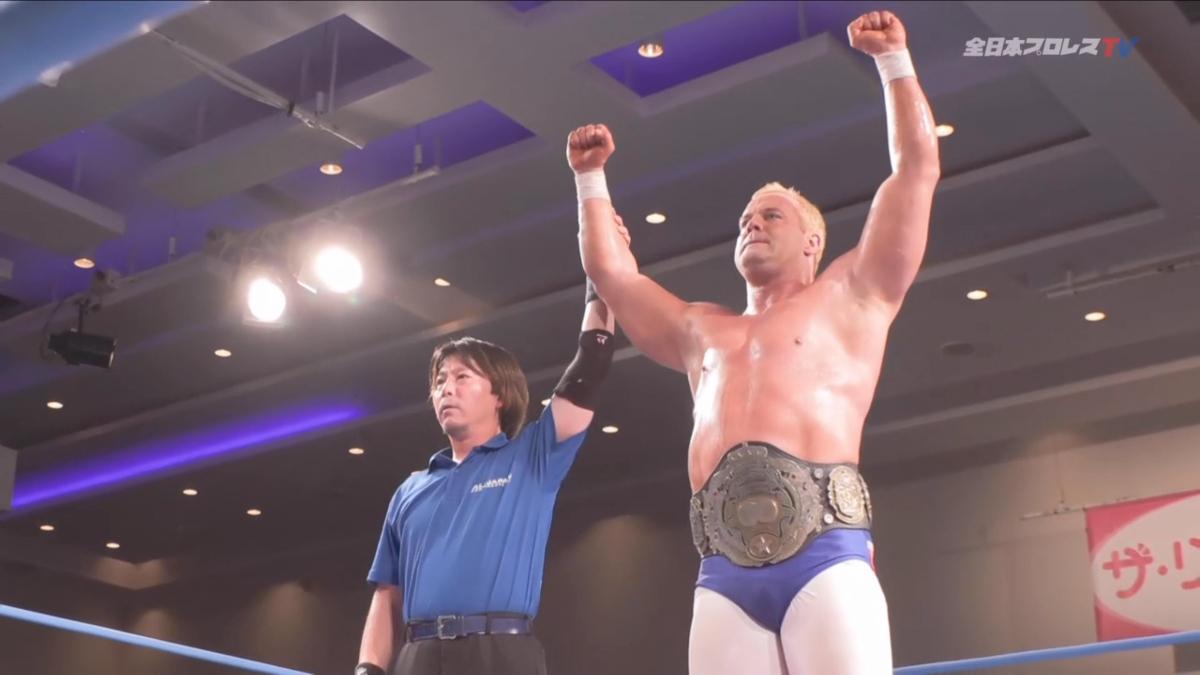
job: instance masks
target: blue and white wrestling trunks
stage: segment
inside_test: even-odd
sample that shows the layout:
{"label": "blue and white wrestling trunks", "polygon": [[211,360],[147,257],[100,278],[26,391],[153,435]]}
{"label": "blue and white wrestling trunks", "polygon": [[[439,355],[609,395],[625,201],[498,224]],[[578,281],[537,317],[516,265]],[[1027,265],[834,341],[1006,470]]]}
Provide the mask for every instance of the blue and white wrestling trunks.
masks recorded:
{"label": "blue and white wrestling trunks", "polygon": [[823,570],[844,561],[859,559],[873,566],[870,501],[866,485],[854,464],[815,464],[796,458],[769,444],[750,441],[728,451],[703,488],[691,499],[691,518],[694,543],[702,558],[697,586],[707,588],[730,599],[759,624],[778,633],[793,597]]}

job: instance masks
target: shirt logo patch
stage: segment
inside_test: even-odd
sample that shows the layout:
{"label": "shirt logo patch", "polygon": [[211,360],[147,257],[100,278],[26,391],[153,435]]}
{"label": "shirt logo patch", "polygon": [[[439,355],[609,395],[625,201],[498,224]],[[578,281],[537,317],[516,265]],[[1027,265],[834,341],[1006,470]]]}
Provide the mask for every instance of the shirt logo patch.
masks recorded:
{"label": "shirt logo patch", "polygon": [[470,493],[478,493],[488,489],[504,487],[510,483],[512,479],[511,473],[503,478],[494,478],[474,485],[471,489]]}

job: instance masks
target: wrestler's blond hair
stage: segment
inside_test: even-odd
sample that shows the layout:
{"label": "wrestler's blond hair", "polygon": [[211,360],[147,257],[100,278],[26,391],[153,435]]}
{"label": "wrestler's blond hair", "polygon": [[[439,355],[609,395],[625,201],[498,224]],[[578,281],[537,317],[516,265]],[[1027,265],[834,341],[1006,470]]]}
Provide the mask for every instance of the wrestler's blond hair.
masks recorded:
{"label": "wrestler's blond hair", "polygon": [[789,199],[796,207],[807,226],[820,234],[822,242],[821,251],[817,253],[814,263],[814,270],[818,267],[824,252],[826,240],[826,224],[819,209],[794,188],[785,186],[777,182],[771,182],[758,189],[751,197],[751,201],[764,194],[778,194]]}

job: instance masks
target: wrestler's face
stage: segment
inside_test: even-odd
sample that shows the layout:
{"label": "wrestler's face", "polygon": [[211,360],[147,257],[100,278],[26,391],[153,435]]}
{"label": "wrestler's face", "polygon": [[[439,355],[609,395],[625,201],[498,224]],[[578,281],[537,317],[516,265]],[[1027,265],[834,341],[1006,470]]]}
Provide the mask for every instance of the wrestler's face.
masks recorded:
{"label": "wrestler's face", "polygon": [[735,250],[735,265],[747,282],[756,285],[762,284],[801,262],[807,246],[811,247],[812,243],[807,227],[798,209],[792,201],[783,195],[769,193],[758,196],[747,205],[739,220],[739,227]]}
{"label": "wrestler's face", "polygon": [[459,356],[453,355],[446,358],[435,378],[431,398],[439,424],[448,436],[455,436],[484,427],[498,426],[501,401],[493,391],[491,382],[470,363]]}

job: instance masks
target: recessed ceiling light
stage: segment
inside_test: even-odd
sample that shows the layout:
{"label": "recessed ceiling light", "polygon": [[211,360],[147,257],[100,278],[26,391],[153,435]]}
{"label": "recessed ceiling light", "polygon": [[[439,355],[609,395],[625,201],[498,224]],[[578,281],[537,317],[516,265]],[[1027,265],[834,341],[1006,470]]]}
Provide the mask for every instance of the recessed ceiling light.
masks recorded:
{"label": "recessed ceiling light", "polygon": [[360,447],[353,447],[348,450],[349,454],[357,456],[363,455],[366,451]]}
{"label": "recessed ceiling light", "polygon": [[116,542],[110,542],[106,543],[106,548],[110,549],[115,550],[120,548],[120,544]]}
{"label": "recessed ceiling light", "polygon": [[214,350],[214,355],[220,358],[228,358],[233,354],[230,350],[222,348]]}
{"label": "recessed ceiling light", "polygon": [[967,293],[966,297],[971,300],[976,301],[986,299],[989,295],[987,291],[983,289],[976,289]]}
{"label": "recessed ceiling light", "polygon": [[452,284],[450,282],[444,279],[439,277],[434,280],[435,285],[442,287],[448,287]]}
{"label": "recessed ceiling light", "polygon": [[74,260],[74,265],[78,268],[87,270],[95,268],[95,261],[87,257],[81,257]]}
{"label": "recessed ceiling light", "polygon": [[1088,313],[1084,317],[1086,321],[1093,322],[1097,322],[1105,320],[1107,316],[1104,312],[1100,311],[1093,311]]}
{"label": "recessed ceiling light", "polygon": [[602,427],[601,432],[609,434],[614,434],[620,430],[617,426],[610,425]]}
{"label": "recessed ceiling light", "polygon": [[198,495],[198,490],[191,488],[187,488],[182,490],[182,494],[188,496],[194,496]]}
{"label": "recessed ceiling light", "polygon": [[639,45],[638,50],[638,54],[645,58],[652,59],[662,56],[664,52],[664,48],[661,42],[657,40],[646,40]]}
{"label": "recessed ceiling light", "polygon": [[935,134],[939,137],[947,137],[953,134],[955,130],[954,126],[947,124],[938,124],[935,128]]}
{"label": "recessed ceiling light", "polygon": [[339,163],[331,162],[320,165],[320,173],[330,176],[335,176],[340,174],[343,172],[343,168]]}
{"label": "recessed ceiling light", "polygon": [[646,222],[652,224],[660,224],[664,223],[667,219],[665,214],[657,212],[649,213],[645,218]]}
{"label": "recessed ceiling light", "polygon": [[56,528],[50,524],[43,524],[38,528],[44,532],[53,532]]}
{"label": "recessed ceiling light", "polygon": [[262,515],[262,511],[256,508],[251,508],[246,511],[247,515],[255,517]]}
{"label": "recessed ceiling light", "polygon": [[64,408],[64,404],[58,401],[53,400],[46,402],[46,406],[50,409],[55,410],[59,410]]}

